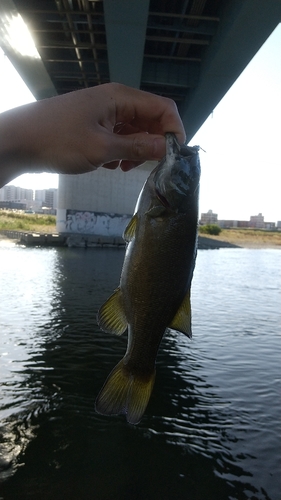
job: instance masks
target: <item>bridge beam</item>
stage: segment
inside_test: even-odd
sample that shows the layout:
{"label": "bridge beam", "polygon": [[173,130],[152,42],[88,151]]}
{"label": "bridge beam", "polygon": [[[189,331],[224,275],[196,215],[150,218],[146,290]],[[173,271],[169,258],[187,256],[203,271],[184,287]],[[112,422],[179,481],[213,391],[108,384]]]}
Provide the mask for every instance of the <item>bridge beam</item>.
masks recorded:
{"label": "bridge beam", "polygon": [[37,100],[57,95],[56,90],[47,72],[30,34],[28,29],[12,0],[1,0],[0,5],[0,45],[22,78]]}
{"label": "bridge beam", "polygon": [[108,56],[109,65],[110,81],[122,83],[136,88],[140,87],[142,68],[149,4],[149,0],[104,0],[104,11],[106,32]]}

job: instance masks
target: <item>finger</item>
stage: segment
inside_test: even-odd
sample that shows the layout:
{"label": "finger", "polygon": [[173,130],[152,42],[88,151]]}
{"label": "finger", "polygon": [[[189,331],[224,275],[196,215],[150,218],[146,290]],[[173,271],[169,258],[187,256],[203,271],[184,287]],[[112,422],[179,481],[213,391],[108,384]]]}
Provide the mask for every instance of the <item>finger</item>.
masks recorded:
{"label": "finger", "polygon": [[165,136],[142,133],[125,135],[109,134],[107,135],[108,146],[104,148],[105,154],[104,162],[106,163],[118,160],[127,160],[140,163],[149,160],[159,160],[165,155],[166,145]]}
{"label": "finger", "polygon": [[177,137],[179,143],[184,143],[186,138],[184,128],[176,106],[175,102],[170,99],[162,97],[118,84],[115,88],[116,92],[116,122],[128,122],[133,126],[153,134],[159,134],[163,135],[168,132],[173,132]]}

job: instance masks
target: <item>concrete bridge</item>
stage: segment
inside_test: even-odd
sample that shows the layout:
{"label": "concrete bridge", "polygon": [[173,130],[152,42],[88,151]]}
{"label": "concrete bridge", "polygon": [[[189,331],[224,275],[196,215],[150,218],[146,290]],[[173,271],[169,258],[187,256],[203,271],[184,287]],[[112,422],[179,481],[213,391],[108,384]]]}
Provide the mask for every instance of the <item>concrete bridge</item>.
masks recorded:
{"label": "concrete bridge", "polygon": [[[199,128],[281,20],[281,0],[165,0],[72,0],[0,0],[0,45],[37,99],[41,99],[70,91],[111,81],[119,82],[172,98],[176,101],[190,141]],[[60,176],[59,191],[58,230],[62,232],[84,232],[107,234],[119,233],[132,212],[140,189],[152,166],[145,165],[128,173],[100,169],[95,172],[78,176]],[[36,45],[25,44],[26,35],[21,30],[21,18],[27,24]]]}

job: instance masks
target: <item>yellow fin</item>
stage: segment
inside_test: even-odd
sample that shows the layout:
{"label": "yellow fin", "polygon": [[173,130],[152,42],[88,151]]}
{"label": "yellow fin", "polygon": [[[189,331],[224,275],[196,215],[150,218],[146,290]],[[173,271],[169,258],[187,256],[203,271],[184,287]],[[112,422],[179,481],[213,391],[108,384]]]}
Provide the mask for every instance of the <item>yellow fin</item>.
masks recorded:
{"label": "yellow fin", "polygon": [[122,335],[125,331],[127,327],[127,320],[123,309],[122,300],[122,295],[119,286],[115,291],[101,307],[98,312],[97,318],[100,328],[106,332],[111,333],[118,335]]}
{"label": "yellow fin", "polygon": [[169,328],[173,329],[185,334],[186,335],[190,338],[192,337],[191,324],[191,313],[190,294],[190,290],[189,290],[186,295],[172,322],[169,326]]}
{"label": "yellow fin", "polygon": [[123,234],[123,239],[127,242],[129,242],[134,238],[138,221],[138,217],[137,214],[134,214],[132,218],[128,224]]}
{"label": "yellow fin", "polygon": [[125,414],[128,422],[132,424],[137,424],[141,419],[146,408],[153,388],[155,377],[155,370],[149,379],[144,381],[142,379],[127,371],[126,367],[122,359],[113,370],[106,381],[96,400],[96,411],[101,414],[106,415],[110,415]]}

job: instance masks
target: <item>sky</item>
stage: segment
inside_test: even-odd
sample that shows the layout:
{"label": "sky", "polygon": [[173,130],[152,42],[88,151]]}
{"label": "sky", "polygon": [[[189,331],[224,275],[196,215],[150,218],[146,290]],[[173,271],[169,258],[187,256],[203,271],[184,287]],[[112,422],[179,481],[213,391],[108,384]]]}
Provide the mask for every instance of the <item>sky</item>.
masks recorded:
{"label": "sky", "polygon": [[[201,179],[199,213],[211,210],[218,214],[219,219],[249,220],[250,216],[261,212],[267,222],[281,220],[281,122],[281,23],[277,27],[196,134],[190,143],[192,145],[200,145],[205,151],[200,153],[202,170]],[[35,100],[33,96],[0,48],[0,112]],[[25,174],[13,180],[10,184],[32,189],[44,189],[58,186],[58,175],[47,174]]]}

